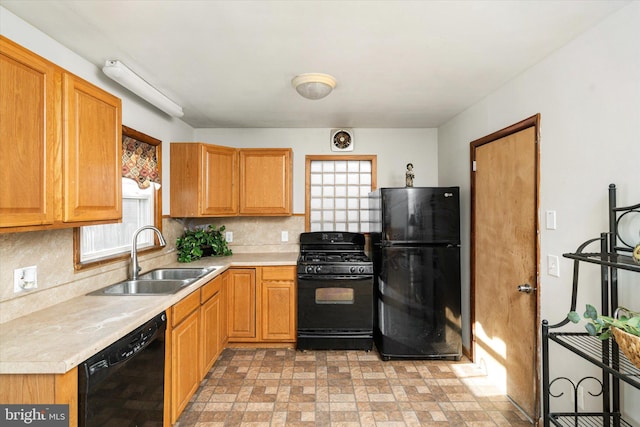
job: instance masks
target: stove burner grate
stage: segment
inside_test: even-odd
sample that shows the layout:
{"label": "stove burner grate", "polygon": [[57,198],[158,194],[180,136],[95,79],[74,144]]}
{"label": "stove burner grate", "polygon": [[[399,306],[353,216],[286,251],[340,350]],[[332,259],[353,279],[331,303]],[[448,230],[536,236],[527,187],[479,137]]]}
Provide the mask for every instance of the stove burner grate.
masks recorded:
{"label": "stove burner grate", "polygon": [[363,253],[357,252],[359,253],[342,253],[338,254],[330,253],[308,253],[301,256],[301,260],[305,262],[326,263],[335,263],[364,262],[368,262],[369,258]]}

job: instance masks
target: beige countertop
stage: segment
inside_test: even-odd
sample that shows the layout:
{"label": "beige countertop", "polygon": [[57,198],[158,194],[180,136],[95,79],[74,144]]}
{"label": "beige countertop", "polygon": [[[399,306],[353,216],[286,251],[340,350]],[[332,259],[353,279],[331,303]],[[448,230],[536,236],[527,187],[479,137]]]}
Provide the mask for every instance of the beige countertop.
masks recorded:
{"label": "beige countertop", "polygon": [[219,268],[175,294],[152,296],[80,296],[48,308],[0,325],[0,374],[28,374],[47,373],[52,374],[65,373],[161,312],[167,309],[230,267],[244,267],[278,265],[296,265],[298,253],[261,253],[259,254],[238,254],[227,257],[204,258],[188,264],[170,263],[163,267],[194,267],[215,266]]}

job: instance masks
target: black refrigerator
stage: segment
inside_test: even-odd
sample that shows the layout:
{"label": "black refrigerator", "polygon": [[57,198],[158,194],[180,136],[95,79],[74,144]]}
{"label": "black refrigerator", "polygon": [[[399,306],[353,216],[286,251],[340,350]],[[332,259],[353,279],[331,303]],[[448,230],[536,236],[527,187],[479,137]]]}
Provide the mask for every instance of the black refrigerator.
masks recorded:
{"label": "black refrigerator", "polygon": [[384,361],[394,358],[438,359],[460,360],[462,354],[461,335],[460,225],[459,187],[408,187],[404,188],[382,188],[370,193],[370,203],[372,226],[371,238],[375,277],[376,305],[374,331],[374,342]]}

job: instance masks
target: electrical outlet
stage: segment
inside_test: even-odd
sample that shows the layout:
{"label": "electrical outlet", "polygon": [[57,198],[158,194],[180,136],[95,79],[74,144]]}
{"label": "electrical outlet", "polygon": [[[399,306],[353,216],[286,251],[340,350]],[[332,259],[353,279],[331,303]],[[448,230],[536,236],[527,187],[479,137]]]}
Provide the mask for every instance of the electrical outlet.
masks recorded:
{"label": "electrical outlet", "polygon": [[560,277],[559,272],[559,257],[555,255],[550,255],[550,253],[547,257],[547,260],[548,274],[555,277]]}
{"label": "electrical outlet", "polygon": [[281,241],[284,242],[288,242],[288,231],[281,231]]}
{"label": "electrical outlet", "polygon": [[225,234],[225,240],[229,243],[233,242],[233,232],[229,231],[226,231]]}
{"label": "electrical outlet", "polygon": [[32,266],[28,267],[20,268],[14,270],[14,293],[21,292],[27,290],[32,290],[37,288],[37,266]]}

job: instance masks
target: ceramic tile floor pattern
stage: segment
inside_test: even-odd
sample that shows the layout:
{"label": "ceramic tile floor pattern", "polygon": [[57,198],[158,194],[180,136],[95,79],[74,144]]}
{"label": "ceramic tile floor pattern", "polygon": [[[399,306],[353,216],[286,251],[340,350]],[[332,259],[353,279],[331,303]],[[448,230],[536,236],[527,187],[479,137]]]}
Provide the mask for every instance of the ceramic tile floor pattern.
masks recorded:
{"label": "ceramic tile floor pattern", "polygon": [[477,366],[464,359],[460,362],[446,361],[381,360],[377,352],[351,351],[309,351],[301,352],[291,349],[253,349],[227,348],[213,366],[177,423],[178,427],[251,426],[374,426],[378,427],[417,426],[531,426],[504,395],[498,393]]}

